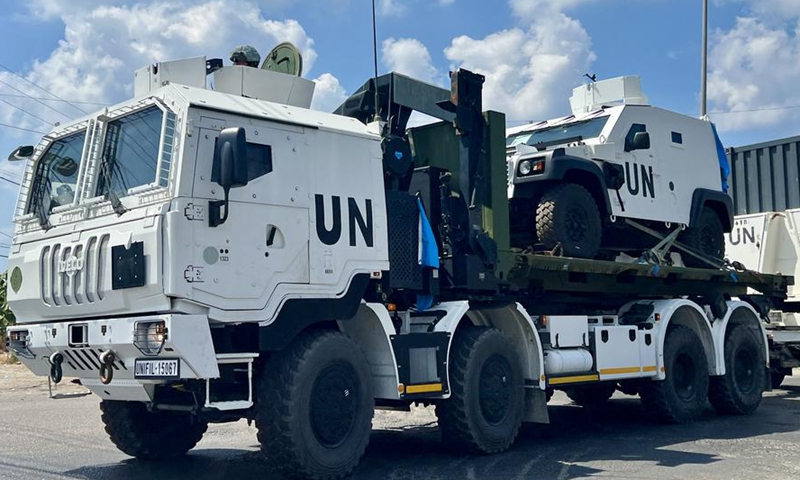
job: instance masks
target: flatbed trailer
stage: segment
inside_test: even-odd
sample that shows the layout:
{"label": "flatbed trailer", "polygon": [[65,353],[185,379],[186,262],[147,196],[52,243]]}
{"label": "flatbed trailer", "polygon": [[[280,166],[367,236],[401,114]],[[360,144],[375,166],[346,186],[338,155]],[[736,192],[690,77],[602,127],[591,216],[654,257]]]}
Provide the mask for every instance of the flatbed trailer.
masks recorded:
{"label": "flatbed trailer", "polygon": [[[770,354],[761,306],[785,296],[790,279],[778,275],[542,256],[510,249],[505,154],[505,117],[498,112],[481,112],[482,77],[463,70],[453,74],[450,92],[393,73],[369,81],[333,115],[309,111],[305,80],[245,67],[224,67],[216,73],[216,93],[202,88],[213,63],[201,58],[158,64],[137,72],[137,98],[57,129],[34,151],[24,178],[9,261],[9,302],[20,322],[9,330],[9,348],[38,376],[73,377],[101,398],[102,417],[112,441],[126,454],[147,460],[182,456],[199,441],[209,423],[253,419],[266,459],[281,472],[301,478],[338,479],[353,471],[366,451],[374,408],[405,409],[414,403],[434,405],[445,443],[466,452],[495,453],[511,448],[523,422],[549,422],[547,402],[554,389],[563,389],[581,406],[606,402],[617,388],[640,395],[653,417],[668,422],[687,422],[699,417],[708,399],[721,414],[747,414],[755,411],[768,384]],[[152,183],[122,188],[125,169],[144,172],[149,157],[123,155],[126,140],[142,134],[153,148]],[[439,124],[407,129],[412,110],[441,118]],[[63,184],[74,174],[74,184],[56,196],[50,187],[54,168]],[[60,151],[75,150],[70,163]],[[74,188],[72,200],[60,197]]]}

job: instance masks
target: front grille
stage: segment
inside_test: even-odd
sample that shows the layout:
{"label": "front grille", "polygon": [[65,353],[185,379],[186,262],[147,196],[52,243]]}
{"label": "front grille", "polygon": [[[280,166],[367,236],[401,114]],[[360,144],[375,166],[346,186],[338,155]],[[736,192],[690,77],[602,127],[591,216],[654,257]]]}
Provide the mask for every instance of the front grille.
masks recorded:
{"label": "front grille", "polygon": [[[64,361],[65,365],[75,371],[99,371],[101,363],[100,355],[105,351],[101,349],[83,348],[74,348],[72,349],[66,349],[62,351],[64,355]],[[124,363],[121,359],[117,359],[112,365],[115,370],[128,370]]]}
{"label": "front grille", "polygon": [[108,246],[110,238],[109,233],[97,236],[91,236],[84,242],[66,245],[55,243],[45,246],[42,250],[40,261],[40,284],[41,298],[44,304],[54,307],[89,304],[102,301],[105,295],[104,288],[105,279],[104,277],[109,253]]}

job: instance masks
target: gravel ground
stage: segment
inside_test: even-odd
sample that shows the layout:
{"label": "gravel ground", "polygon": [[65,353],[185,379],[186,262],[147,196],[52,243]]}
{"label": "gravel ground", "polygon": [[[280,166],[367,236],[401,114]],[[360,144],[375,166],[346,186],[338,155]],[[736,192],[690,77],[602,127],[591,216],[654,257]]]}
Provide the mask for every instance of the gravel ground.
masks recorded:
{"label": "gravel ground", "polygon": [[[589,478],[624,479],[797,480],[800,476],[800,379],[788,378],[785,387],[767,394],[759,412],[749,417],[718,417],[710,409],[701,421],[686,426],[663,426],[654,424],[636,398],[618,394],[608,406],[596,411],[574,406],[559,392],[551,402],[551,426],[525,426],[514,448],[502,455],[472,456],[449,450],[441,442],[432,408],[414,408],[411,413],[377,411],[370,445],[360,468],[352,478],[383,480],[445,479],[549,479],[560,480]],[[262,462],[253,427],[244,422],[211,426],[203,441],[183,460],[165,463],[147,463],[134,460],[113,448],[103,430],[96,396],[78,396],[84,389],[66,383],[54,391],[60,399],[49,399],[46,379],[32,377],[21,365],[0,365],[0,478],[7,480],[72,479],[107,480],[163,480],[280,479]]]}

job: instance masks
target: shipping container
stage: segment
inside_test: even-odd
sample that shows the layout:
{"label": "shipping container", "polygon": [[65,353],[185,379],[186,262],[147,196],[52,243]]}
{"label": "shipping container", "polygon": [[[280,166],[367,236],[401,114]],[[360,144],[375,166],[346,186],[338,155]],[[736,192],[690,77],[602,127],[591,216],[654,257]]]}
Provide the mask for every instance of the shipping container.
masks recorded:
{"label": "shipping container", "polygon": [[730,193],[733,199],[735,215],[780,211],[796,208],[800,208],[800,136],[746,146],[725,149],[731,166]]}

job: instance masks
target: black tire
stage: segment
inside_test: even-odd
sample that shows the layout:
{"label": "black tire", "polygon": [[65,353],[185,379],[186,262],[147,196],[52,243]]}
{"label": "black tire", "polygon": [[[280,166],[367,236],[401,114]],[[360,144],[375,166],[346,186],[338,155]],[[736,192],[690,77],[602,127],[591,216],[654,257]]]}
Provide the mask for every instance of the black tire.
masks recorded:
{"label": "black tire", "polygon": [[726,375],[719,377],[712,377],[710,383],[709,400],[719,414],[744,415],[753,413],[758,407],[761,402],[766,383],[766,370],[763,352],[753,332],[744,326],[735,326],[727,333],[724,346],[725,350],[724,355]]}
{"label": "black tire", "polygon": [[508,449],[515,441],[522,421],[524,402],[524,386],[520,363],[515,348],[500,330],[492,328],[471,327],[457,332],[451,348],[450,361],[450,380],[451,398],[436,405],[436,413],[444,442],[455,449],[477,453],[496,453]]}
{"label": "black tire", "polygon": [[349,336],[337,331],[314,331],[301,334],[289,347],[277,353],[266,363],[259,386],[256,422],[261,450],[275,469],[290,477],[314,479],[337,479],[350,474],[360,462],[369,441],[374,411],[374,402],[368,365],[360,348]]}
{"label": "black tire", "polygon": [[780,388],[782,385],[787,375],[781,371],[772,370],[770,379],[772,388]]}
{"label": "black tire", "polygon": [[[695,226],[686,229],[681,236],[680,241],[687,246],[704,255],[720,262],[725,258],[725,242],[724,238],[725,232],[719,215],[712,209],[708,207],[703,207]],[[714,268],[711,265],[681,251],[682,258],[684,263],[687,267],[704,268]]]}
{"label": "black tire", "polygon": [[144,460],[162,460],[183,456],[198,443],[207,429],[207,423],[191,413],[179,412],[149,412],[143,402],[135,402],[103,400],[100,404],[105,430],[116,447],[126,454]]}
{"label": "black tire", "polygon": [[616,390],[616,383],[602,383],[595,385],[584,385],[567,388],[565,392],[570,399],[576,404],[586,408],[600,407],[606,404],[613,395]]}
{"label": "black tire", "polygon": [[700,417],[707,399],[709,381],[707,360],[702,343],[693,330],[687,327],[676,325],[669,328],[665,342],[664,350],[665,380],[645,382],[641,386],[640,395],[645,406],[656,415],[658,419],[666,423],[688,423]]}
{"label": "black tire", "polygon": [[559,243],[562,247],[564,256],[579,258],[594,258],[598,253],[601,245],[602,233],[602,224],[598,205],[590,193],[583,187],[576,184],[569,183],[556,186],[545,192],[538,204],[536,212],[536,229],[537,237],[547,250],[554,250]]}

